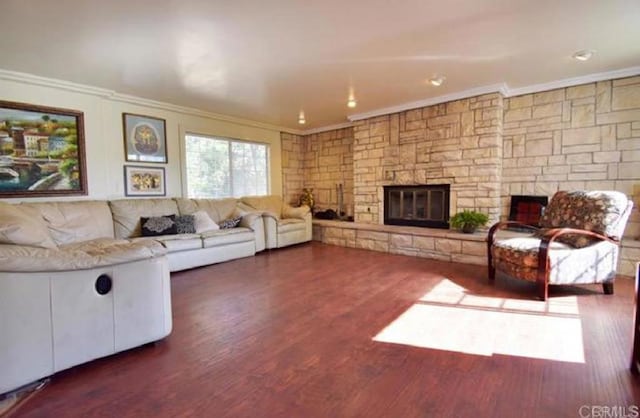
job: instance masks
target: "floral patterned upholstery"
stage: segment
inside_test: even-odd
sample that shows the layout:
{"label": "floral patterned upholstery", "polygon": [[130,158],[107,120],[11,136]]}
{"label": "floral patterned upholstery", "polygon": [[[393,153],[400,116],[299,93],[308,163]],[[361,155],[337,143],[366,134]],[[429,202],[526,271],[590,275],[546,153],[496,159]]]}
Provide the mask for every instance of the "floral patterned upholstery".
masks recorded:
{"label": "floral patterned upholstery", "polygon": [[[621,238],[622,232],[619,227],[623,215],[627,209],[628,201],[627,197],[622,193],[614,191],[589,191],[579,191],[573,192],[559,191],[553,197],[540,220],[540,225],[543,229],[554,228],[572,228],[586,230],[617,239]],[[596,242],[599,240],[576,234],[567,234],[557,238],[558,242],[563,242],[575,248],[583,248]],[[538,236],[542,235],[546,231],[541,231]]]}
{"label": "floral patterned upholstery", "polygon": [[[541,229],[529,235],[505,239],[495,238],[491,245],[491,265],[497,270],[519,279],[536,282],[538,277],[538,259],[542,237],[550,228],[571,228],[591,231],[617,240],[621,238],[632,207],[632,202],[622,193],[614,191],[581,191],[573,192],[559,191],[553,197],[540,221]],[[547,278],[549,284],[600,283],[611,282],[615,277],[619,248],[614,242],[600,240],[577,234],[565,234],[557,237],[551,244],[548,252],[549,266]]]}

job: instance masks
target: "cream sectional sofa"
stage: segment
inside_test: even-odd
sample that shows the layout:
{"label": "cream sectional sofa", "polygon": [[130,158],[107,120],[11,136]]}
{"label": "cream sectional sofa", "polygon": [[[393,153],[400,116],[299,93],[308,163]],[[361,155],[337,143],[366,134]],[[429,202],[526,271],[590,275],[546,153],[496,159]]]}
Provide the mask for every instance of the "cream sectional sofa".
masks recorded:
{"label": "cream sectional sofa", "polygon": [[254,255],[256,252],[264,249],[264,235],[261,214],[238,209],[237,199],[133,199],[113,200],[109,202],[112,213],[116,238],[140,240],[141,233],[140,218],[144,216],[162,216],[174,214],[192,214],[199,210],[204,210],[214,222],[218,223],[223,220],[236,216],[243,216],[239,227],[205,232],[201,234],[183,234],[152,237],[164,246],[168,252],[169,268],[172,272]]}
{"label": "cream sectional sofa", "polygon": [[[258,251],[311,240],[311,220],[308,208],[290,208],[278,197],[242,199],[127,199],[107,201],[87,201],[7,204],[0,202],[0,394],[73,366],[166,337],[172,328],[169,272],[176,271],[254,255]],[[141,237],[140,217],[192,214],[203,210],[216,223],[236,216],[242,216],[239,227],[192,234],[166,235],[149,238]]]}

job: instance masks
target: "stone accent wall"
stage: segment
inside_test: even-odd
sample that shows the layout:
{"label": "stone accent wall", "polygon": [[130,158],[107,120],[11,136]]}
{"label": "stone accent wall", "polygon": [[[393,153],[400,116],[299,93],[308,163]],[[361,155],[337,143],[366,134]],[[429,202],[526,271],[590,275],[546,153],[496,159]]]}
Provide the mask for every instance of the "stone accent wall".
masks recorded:
{"label": "stone accent wall", "polygon": [[297,205],[305,183],[303,155],[304,149],[304,138],[301,136],[282,132],[281,135],[281,157],[282,165],[283,187],[282,194],[284,201],[297,207]]}
{"label": "stone accent wall", "polygon": [[[558,190],[618,190],[638,199],[640,180],[640,76],[623,79],[587,84],[573,87],[514,97],[504,100],[502,190],[502,216],[505,220],[508,216],[510,195],[552,195]],[[635,209],[625,232],[626,237],[640,237],[640,211]]]}
{"label": "stone accent wall", "polygon": [[451,184],[450,209],[451,214],[464,209],[478,210],[489,214],[492,220],[497,220],[499,216],[501,162],[502,158],[502,130],[503,100],[501,94],[495,93],[369,119],[354,124],[354,178],[355,218],[356,222],[383,224],[383,185],[420,184]]}
{"label": "stone accent wall", "polygon": [[336,187],[339,183],[343,185],[343,208],[347,215],[353,215],[353,193],[354,189],[353,152],[353,128],[346,128],[309,135],[304,137],[304,153],[303,157],[304,175],[304,187],[313,188],[316,210],[324,210],[330,208],[337,211],[338,195]]}

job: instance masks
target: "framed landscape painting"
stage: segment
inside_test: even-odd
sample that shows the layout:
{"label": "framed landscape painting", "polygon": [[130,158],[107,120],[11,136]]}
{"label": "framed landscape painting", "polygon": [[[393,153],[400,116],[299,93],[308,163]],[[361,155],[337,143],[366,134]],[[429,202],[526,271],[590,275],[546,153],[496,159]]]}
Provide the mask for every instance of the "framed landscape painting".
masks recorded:
{"label": "framed landscape painting", "polygon": [[34,197],[68,195],[87,195],[87,190],[83,113],[79,111],[4,101],[0,101],[0,197]]}
{"label": "framed landscape painting", "polygon": [[165,171],[164,167],[150,167],[126,165],[124,167],[125,191],[125,196],[166,196],[165,179]]}
{"label": "framed landscape painting", "polygon": [[166,134],[166,124],[164,119],[155,118],[136,114],[123,113],[123,126],[125,146],[125,161],[134,162],[167,163]]}

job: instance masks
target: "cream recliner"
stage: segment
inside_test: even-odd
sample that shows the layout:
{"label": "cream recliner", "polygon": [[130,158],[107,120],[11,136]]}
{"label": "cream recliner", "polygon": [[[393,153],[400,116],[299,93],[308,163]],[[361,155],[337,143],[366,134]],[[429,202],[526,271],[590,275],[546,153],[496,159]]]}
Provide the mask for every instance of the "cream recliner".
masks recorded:
{"label": "cream recliner", "polygon": [[264,222],[265,244],[266,249],[279,248],[300,243],[311,241],[312,237],[312,222],[310,208],[304,205],[300,207],[295,208],[283,203],[282,196],[271,195],[267,196],[253,196],[243,197],[240,199],[242,208],[248,211],[260,211]]}

